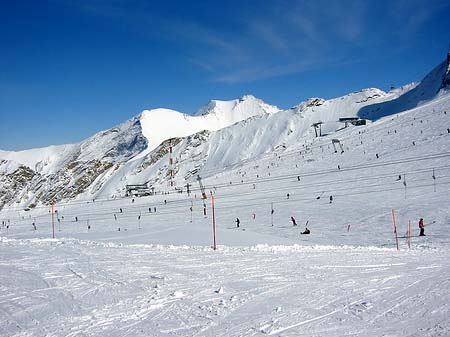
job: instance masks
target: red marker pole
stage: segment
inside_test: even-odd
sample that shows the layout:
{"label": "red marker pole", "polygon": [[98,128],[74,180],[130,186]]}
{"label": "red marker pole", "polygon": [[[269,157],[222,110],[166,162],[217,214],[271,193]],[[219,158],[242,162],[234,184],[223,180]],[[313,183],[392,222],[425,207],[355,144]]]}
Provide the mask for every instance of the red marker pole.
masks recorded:
{"label": "red marker pole", "polygon": [[214,199],[214,195],[211,196],[212,210],[213,228],[213,249],[216,250],[216,230],[215,213],[215,208]]}
{"label": "red marker pole", "polygon": [[392,214],[394,230],[396,241],[397,250],[399,250],[398,236],[397,231],[396,222],[395,218],[394,209],[392,209]]}
{"label": "red marker pole", "polygon": [[51,212],[52,220],[52,224],[53,240],[55,237],[55,232],[54,217],[54,203],[52,203],[51,206]]}

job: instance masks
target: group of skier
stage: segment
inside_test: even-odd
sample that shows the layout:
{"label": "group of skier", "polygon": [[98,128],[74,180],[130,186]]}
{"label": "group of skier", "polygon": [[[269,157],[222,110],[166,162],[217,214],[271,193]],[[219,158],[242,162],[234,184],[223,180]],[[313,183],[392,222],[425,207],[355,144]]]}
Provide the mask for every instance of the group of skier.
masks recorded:
{"label": "group of skier", "polygon": [[[302,232],[300,233],[303,234],[310,234],[310,230],[307,227],[309,221],[307,221],[305,226],[306,226],[305,230]],[[237,217],[235,221],[236,223],[236,228],[239,228],[240,226],[240,219],[238,218]],[[293,224],[293,226],[297,226],[296,220],[295,219],[292,215],[291,217],[291,220]],[[272,213],[273,215],[273,211],[272,209]]]}
{"label": "group of skier", "polygon": [[[424,222],[423,218],[420,218],[419,223],[419,227],[420,231],[419,236],[425,236],[425,228],[426,224]],[[309,222],[309,220],[308,220],[305,225],[305,230],[299,234],[309,234],[311,233],[307,226]],[[296,219],[292,216],[291,215],[290,221],[292,222],[293,226],[297,226],[297,224]],[[239,218],[236,218],[235,223],[236,221],[236,227],[239,228],[241,222]],[[273,211],[272,209],[272,213],[273,215]]]}

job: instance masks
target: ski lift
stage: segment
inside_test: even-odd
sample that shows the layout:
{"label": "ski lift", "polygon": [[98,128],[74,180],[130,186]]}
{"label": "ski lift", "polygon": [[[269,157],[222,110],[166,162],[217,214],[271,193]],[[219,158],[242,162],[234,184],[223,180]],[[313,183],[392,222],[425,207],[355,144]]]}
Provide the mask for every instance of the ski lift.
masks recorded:
{"label": "ski lift", "polygon": [[207,197],[204,186],[203,186],[200,175],[197,175],[197,180],[199,184],[201,191],[202,195],[202,199],[204,200],[208,198]]}
{"label": "ski lift", "polygon": [[339,144],[341,150],[341,154],[345,152],[344,151],[343,147],[341,143],[338,139],[332,139],[332,143],[334,150],[335,154],[336,153],[338,152],[335,144]]}

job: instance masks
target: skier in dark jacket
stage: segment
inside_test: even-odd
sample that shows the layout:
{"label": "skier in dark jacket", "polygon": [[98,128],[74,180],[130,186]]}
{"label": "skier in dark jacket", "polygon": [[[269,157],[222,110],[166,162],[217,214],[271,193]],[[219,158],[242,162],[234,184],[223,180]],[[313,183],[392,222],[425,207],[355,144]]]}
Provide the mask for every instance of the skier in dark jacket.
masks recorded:
{"label": "skier in dark jacket", "polygon": [[297,226],[297,224],[295,219],[292,215],[291,217],[291,220],[293,224],[293,226]]}
{"label": "skier in dark jacket", "polygon": [[419,226],[420,232],[419,236],[425,236],[424,232],[425,226],[423,219],[424,218],[420,218],[419,222]]}
{"label": "skier in dark jacket", "polygon": [[235,220],[237,228],[239,228],[240,224],[240,219],[238,218],[236,218],[236,222]]}
{"label": "skier in dark jacket", "polygon": [[301,232],[301,234],[310,234],[310,230],[307,228],[306,227],[304,232]]}

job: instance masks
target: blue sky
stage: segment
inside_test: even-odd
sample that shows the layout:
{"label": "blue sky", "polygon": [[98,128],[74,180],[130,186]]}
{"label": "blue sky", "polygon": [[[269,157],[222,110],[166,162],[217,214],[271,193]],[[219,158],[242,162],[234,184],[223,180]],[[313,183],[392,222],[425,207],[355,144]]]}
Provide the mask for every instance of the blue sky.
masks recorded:
{"label": "blue sky", "polygon": [[272,1],[202,1],[82,0],[14,1],[0,0],[0,150],[15,150],[81,141],[98,131],[109,128],[138,114],[145,109],[164,107],[191,114],[211,99],[229,100],[249,93],[282,108],[288,108],[309,97],[331,98],[367,87],[386,89],[418,80],[445,58],[450,41],[450,3],[445,0],[420,0],[362,1],[358,0]]}

